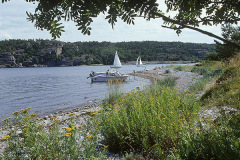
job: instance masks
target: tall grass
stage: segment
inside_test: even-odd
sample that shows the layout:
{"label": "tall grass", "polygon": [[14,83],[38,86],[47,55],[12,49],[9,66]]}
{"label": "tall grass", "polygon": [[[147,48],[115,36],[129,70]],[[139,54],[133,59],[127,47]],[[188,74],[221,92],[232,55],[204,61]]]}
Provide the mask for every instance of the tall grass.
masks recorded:
{"label": "tall grass", "polygon": [[[163,86],[161,85],[169,83],[159,82],[152,88],[157,88],[159,89],[134,92],[135,90],[129,93],[123,93],[116,103],[105,103],[103,107],[105,111],[100,114],[97,120],[101,125],[101,132],[104,137],[104,142],[108,147],[109,150],[113,152],[129,152],[140,153],[149,158],[155,158],[157,159],[166,157],[172,151],[176,148],[180,137],[179,133],[180,133],[185,123],[191,123],[198,112],[199,104],[194,100],[194,96],[188,93],[184,93],[180,97],[175,88]],[[164,81],[169,82],[169,79]]]}
{"label": "tall grass", "polygon": [[204,90],[204,89],[206,85],[211,79],[209,76],[203,76],[203,77],[197,80],[189,86],[189,91],[194,93],[198,93]]}
{"label": "tall grass", "polygon": [[237,56],[231,59],[229,63],[225,63],[222,67],[222,72],[216,79],[214,86],[206,91],[204,95],[202,96],[201,100],[204,101],[205,105],[208,106],[227,106],[237,108],[239,109],[240,103],[240,83],[239,85],[240,79],[240,65],[239,63],[240,55],[237,55]]}
{"label": "tall grass", "polygon": [[231,113],[227,114],[223,113],[221,117],[213,121],[206,119],[198,122],[197,128],[190,128],[183,130],[181,139],[179,145],[179,156],[183,159],[195,160],[202,159],[212,159],[225,160],[240,159],[240,143],[239,139],[240,135],[240,114],[235,114]]}

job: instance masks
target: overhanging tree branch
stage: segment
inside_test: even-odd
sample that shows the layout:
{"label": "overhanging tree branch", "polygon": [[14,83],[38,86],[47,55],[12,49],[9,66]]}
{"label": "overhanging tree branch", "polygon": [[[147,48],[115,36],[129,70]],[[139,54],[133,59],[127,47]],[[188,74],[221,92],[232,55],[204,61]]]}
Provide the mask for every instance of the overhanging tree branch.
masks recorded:
{"label": "overhanging tree branch", "polygon": [[158,18],[158,17],[163,19],[164,21],[169,22],[173,24],[176,24],[180,26],[180,28],[173,28],[169,27],[172,29],[181,29],[186,28],[197,31],[201,33],[217,39],[220,40],[225,43],[229,45],[233,46],[238,49],[240,50],[240,45],[236,43],[225,39],[210,32],[206,31],[203,30],[192,26],[187,25],[176,20],[170,18],[160,13],[154,13],[157,17],[154,18]]}

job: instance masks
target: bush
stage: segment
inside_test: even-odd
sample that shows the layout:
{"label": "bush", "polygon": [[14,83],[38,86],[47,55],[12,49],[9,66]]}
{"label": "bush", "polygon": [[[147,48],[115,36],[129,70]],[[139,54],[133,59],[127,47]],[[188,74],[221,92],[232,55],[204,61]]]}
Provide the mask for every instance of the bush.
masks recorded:
{"label": "bush", "polygon": [[169,69],[167,69],[167,71],[166,69],[164,73],[167,74],[171,73]]}
{"label": "bush", "polygon": [[179,66],[174,69],[177,71],[183,71],[185,69],[181,66]]}

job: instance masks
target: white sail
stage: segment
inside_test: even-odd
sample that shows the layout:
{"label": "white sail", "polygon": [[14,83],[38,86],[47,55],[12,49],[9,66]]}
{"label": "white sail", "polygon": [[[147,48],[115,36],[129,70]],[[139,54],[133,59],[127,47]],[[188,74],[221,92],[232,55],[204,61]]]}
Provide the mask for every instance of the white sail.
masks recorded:
{"label": "white sail", "polygon": [[139,65],[142,65],[141,57],[139,58],[140,60],[139,61]]}
{"label": "white sail", "polygon": [[119,57],[117,53],[117,52],[116,50],[114,61],[113,66],[110,67],[115,68],[120,68],[121,67],[121,63]]}
{"label": "white sail", "polygon": [[136,63],[137,66],[139,63],[139,58],[138,56]]}
{"label": "white sail", "polygon": [[137,59],[136,64],[136,66],[140,67],[144,67],[144,65],[142,63],[140,55]]}

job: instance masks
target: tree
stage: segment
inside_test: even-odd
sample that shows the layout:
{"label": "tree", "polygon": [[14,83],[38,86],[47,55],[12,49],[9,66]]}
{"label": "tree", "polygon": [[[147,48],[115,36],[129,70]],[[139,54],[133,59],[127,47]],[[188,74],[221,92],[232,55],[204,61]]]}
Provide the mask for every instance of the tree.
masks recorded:
{"label": "tree", "polygon": [[[222,36],[227,40],[235,43],[240,45],[240,27],[236,26],[237,27],[234,27],[228,24],[227,24],[223,26],[222,27]],[[218,56],[220,59],[228,59],[232,57],[237,54],[239,50],[237,49],[233,46],[229,45],[226,43],[223,44],[217,43],[217,47],[216,49],[218,52],[219,53]]]}
{"label": "tree", "polygon": [[[175,15],[171,17],[166,15],[162,10],[159,10],[159,5],[156,0],[80,0],[26,0],[26,2],[37,2],[38,5],[34,13],[27,13],[29,21],[35,23],[35,27],[42,30],[43,29],[49,30],[53,38],[60,37],[62,32],[64,32],[64,26],[60,22],[63,18],[66,22],[70,20],[74,21],[83,34],[90,34],[91,29],[90,25],[94,17],[97,17],[100,13],[104,13],[107,16],[105,17],[112,26],[117,22],[117,18],[121,18],[125,22],[129,24],[134,24],[134,18],[138,17],[142,17],[148,20],[155,18],[162,18],[165,22],[165,27],[176,30],[177,34],[180,34],[182,29],[186,28],[194,30],[215,38],[227,44],[240,48],[239,44],[225,39],[224,38],[198,28],[200,24],[212,26],[213,25],[228,23],[233,24],[237,24],[240,19],[240,4],[239,0],[169,0],[165,0],[165,4],[167,5],[167,12],[174,11]],[[2,0],[2,2],[6,2],[9,0]]]}

